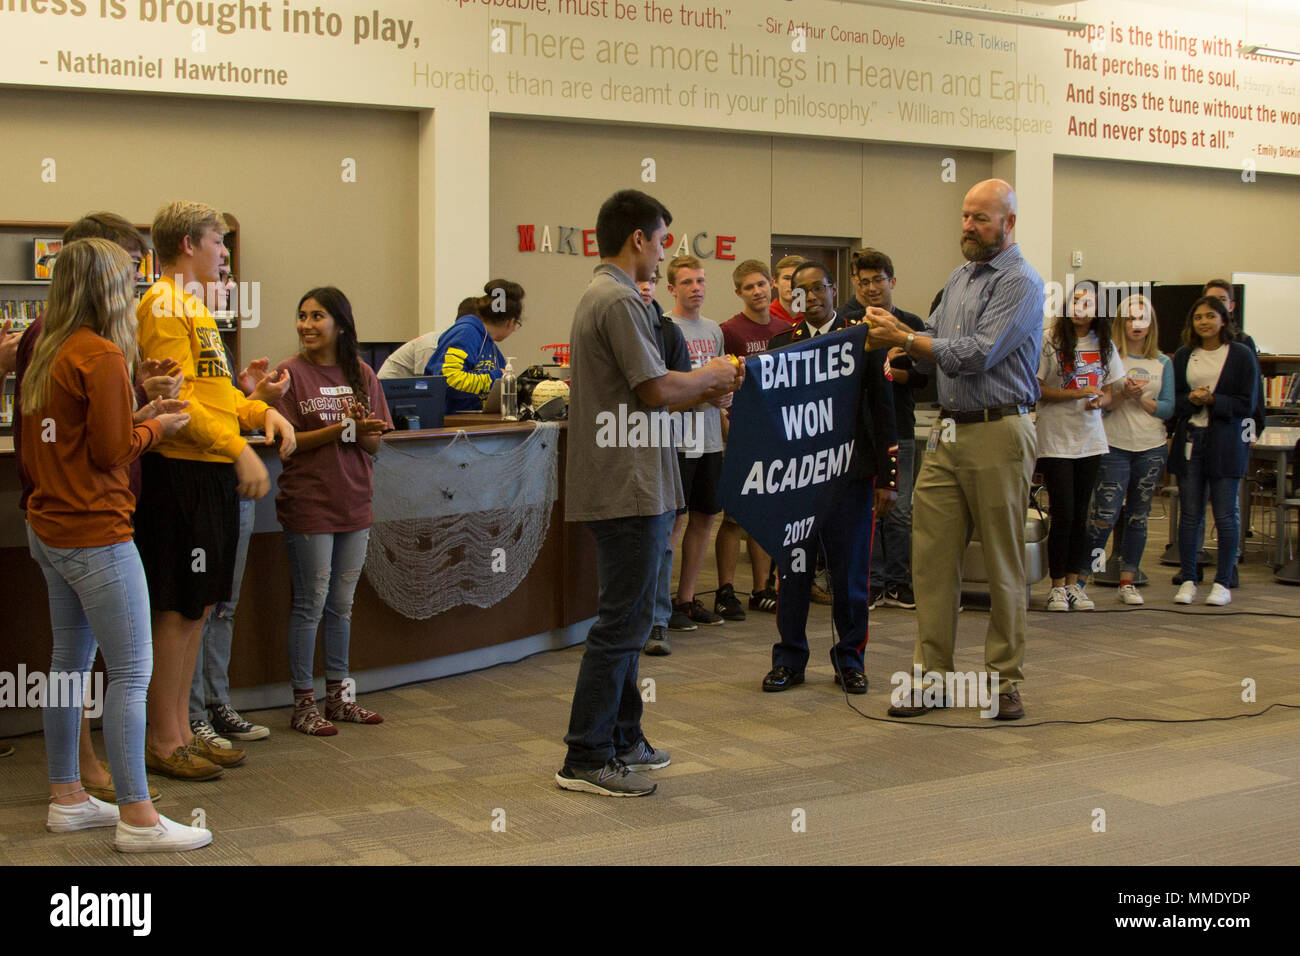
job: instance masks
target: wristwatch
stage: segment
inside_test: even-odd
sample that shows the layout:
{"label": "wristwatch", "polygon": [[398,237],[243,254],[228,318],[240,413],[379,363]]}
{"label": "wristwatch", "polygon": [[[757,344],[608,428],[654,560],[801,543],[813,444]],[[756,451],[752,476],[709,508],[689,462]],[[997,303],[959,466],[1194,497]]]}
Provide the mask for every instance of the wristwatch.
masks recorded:
{"label": "wristwatch", "polygon": [[903,347],[905,354],[910,355],[911,348],[916,336],[914,332],[908,334]]}

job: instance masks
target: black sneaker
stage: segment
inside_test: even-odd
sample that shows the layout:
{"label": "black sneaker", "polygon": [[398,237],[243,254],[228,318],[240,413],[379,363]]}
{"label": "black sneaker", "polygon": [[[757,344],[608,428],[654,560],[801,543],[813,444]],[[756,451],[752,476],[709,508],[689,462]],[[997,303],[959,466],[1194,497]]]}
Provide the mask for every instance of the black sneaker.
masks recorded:
{"label": "black sneaker", "polygon": [[211,707],[212,718],[211,725],[220,735],[239,741],[263,740],[271,734],[269,728],[249,722],[231,707],[224,704],[216,704]]}
{"label": "black sneaker", "polygon": [[627,766],[616,758],[610,760],[604,767],[594,770],[574,770],[566,766],[554,776],[557,784],[562,789],[613,797],[638,797],[652,795],[658,786],[640,774],[630,771]]}
{"label": "black sneaker", "polygon": [[674,605],[672,614],[671,614],[667,624],[668,630],[675,631],[693,631],[697,629],[697,624],[685,613],[678,608],[685,606]]}
{"label": "black sneaker", "polygon": [[774,589],[768,588],[752,593],[749,599],[749,606],[751,610],[756,610],[768,613],[776,613],[778,596]]}
{"label": "black sneaker", "polygon": [[912,589],[906,585],[888,587],[884,595],[884,602],[885,606],[909,609],[915,609],[916,605]]}
{"label": "black sneaker", "polygon": [[723,618],[717,614],[708,610],[697,598],[692,601],[674,605],[674,611],[684,614],[697,625],[712,626],[719,626],[723,624]]}
{"label": "black sneaker", "polygon": [[746,621],[746,614],[739,600],[736,598],[733,585],[728,584],[718,587],[715,597],[715,613],[728,621]]}
{"label": "black sneaker", "polygon": [[870,587],[869,589],[868,610],[873,610],[885,603],[885,593],[886,589]]}
{"label": "black sneaker", "polygon": [[671,654],[671,647],[664,626],[654,626],[648,639],[643,649],[645,654],[652,656],[667,656]]}

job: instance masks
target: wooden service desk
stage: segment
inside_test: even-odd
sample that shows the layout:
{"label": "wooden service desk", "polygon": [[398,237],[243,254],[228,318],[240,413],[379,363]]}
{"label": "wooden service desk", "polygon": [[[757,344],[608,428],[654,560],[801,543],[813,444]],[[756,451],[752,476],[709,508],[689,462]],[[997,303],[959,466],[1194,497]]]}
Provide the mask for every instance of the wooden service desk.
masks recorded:
{"label": "wooden service desk", "polygon": [[[455,606],[426,620],[410,620],[384,604],[362,573],[353,604],[350,666],[361,692],[473,670],[581,642],[597,607],[594,541],[584,527],[564,523],[566,428],[561,424],[559,435],[558,489],[546,536],[532,567],[515,590],[492,607]],[[274,503],[280,461],[272,448],[258,448],[272,478],[272,491],[256,503],[256,518],[235,620],[230,677],[233,706],[248,709],[289,705],[287,640],[291,595],[288,561]],[[44,578],[28,553],[25,521],[18,507],[19,485],[11,440],[0,437],[0,671],[48,670],[52,643]],[[534,426],[481,415],[448,415],[445,428],[385,434],[384,443],[401,443],[403,452],[428,453],[431,468],[437,468],[437,453],[462,430],[485,452],[499,451],[530,436]],[[0,707],[0,737],[40,729],[40,712]],[[323,679],[324,653],[318,642],[315,675]]]}

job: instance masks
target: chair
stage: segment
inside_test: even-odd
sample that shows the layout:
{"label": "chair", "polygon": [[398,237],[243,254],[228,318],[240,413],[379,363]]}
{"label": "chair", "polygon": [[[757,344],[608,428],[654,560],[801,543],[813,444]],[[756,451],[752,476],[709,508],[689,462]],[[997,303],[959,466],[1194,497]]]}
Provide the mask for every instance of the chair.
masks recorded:
{"label": "chair", "polygon": [[[1287,509],[1295,509],[1300,523],[1300,440],[1298,440],[1291,458],[1292,466],[1288,497],[1282,500],[1281,505]],[[1292,544],[1290,548],[1290,559],[1278,568],[1273,578],[1281,583],[1300,584],[1300,555]],[[1278,531],[1285,542],[1289,543],[1289,519],[1282,522],[1282,526]]]}
{"label": "chair", "polygon": [[[1031,488],[1029,507],[1026,514],[1025,541],[1026,594],[1028,600],[1033,585],[1047,576],[1047,545],[1048,521],[1038,501],[1038,494],[1044,490],[1038,485]],[[962,591],[987,591],[977,585],[988,583],[988,575],[981,541],[976,532],[968,543],[963,560]]]}

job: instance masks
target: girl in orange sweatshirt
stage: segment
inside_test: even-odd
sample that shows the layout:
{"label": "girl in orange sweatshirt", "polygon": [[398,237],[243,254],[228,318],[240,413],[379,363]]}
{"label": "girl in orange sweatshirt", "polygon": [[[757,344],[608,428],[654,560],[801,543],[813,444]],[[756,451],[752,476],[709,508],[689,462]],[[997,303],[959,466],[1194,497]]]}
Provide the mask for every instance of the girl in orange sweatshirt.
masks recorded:
{"label": "girl in orange sweatshirt", "polygon": [[[21,413],[25,417],[22,456],[36,485],[27,505],[29,546],[47,581],[54,649],[44,717],[50,773],[50,803],[46,827],[55,833],[115,825],[115,847],[124,852],[193,850],[212,841],[209,830],[179,825],[156,813],[149,798],[144,765],[145,696],[153,664],[148,594],[142,564],[132,541],[133,497],[128,487],[128,463],[188,423],[183,402],[155,402],[133,416],[134,396],[127,365],[137,353],[131,312],[134,268],[125,251],[105,239],[83,239],[65,246],[56,262],[43,329],[23,384]],[[79,779],[78,746],[83,688],[89,679],[97,641],[102,650],[109,678],[104,715],[106,751],[118,794],[118,808],[86,795]]]}

